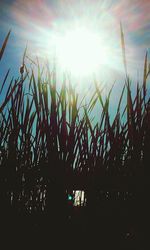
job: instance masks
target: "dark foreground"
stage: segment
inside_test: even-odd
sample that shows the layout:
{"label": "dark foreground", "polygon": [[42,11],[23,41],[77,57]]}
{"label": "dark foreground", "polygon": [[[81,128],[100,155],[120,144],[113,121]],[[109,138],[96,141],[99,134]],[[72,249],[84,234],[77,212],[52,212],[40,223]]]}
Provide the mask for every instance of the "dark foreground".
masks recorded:
{"label": "dark foreground", "polygon": [[5,248],[2,249],[9,249],[13,247],[20,249],[25,248],[27,249],[40,247],[40,249],[71,249],[75,247],[77,249],[109,249],[128,250],[126,249],[135,250],[142,250],[146,249],[146,241],[147,237],[146,232],[146,214],[139,214],[135,210],[135,214],[121,214],[121,210],[117,210],[112,215],[108,207],[108,211],[101,210],[101,214],[95,209],[88,209],[83,207],[81,208],[74,208],[72,215],[68,218],[60,217],[57,213],[53,212],[53,214],[29,215],[17,214],[13,211],[5,211],[1,217],[1,244],[3,241]]}

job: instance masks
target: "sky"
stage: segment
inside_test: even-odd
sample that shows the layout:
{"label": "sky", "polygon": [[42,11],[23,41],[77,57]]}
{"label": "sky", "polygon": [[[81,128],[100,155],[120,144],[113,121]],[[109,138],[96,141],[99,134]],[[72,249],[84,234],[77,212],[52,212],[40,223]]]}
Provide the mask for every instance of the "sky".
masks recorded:
{"label": "sky", "polygon": [[[123,72],[123,67],[120,54],[120,22],[122,23],[124,31],[126,44],[126,50],[130,74],[135,79],[139,77],[143,64],[144,57],[146,52],[150,47],[150,14],[150,0],[100,0],[81,0],[77,1],[73,0],[10,0],[0,0],[0,43],[1,45],[10,28],[11,30],[11,34],[4,58],[0,64],[0,78],[10,67],[12,75],[18,74],[24,49],[28,44],[28,54],[32,57],[39,56],[45,58],[45,55],[51,50],[49,46],[53,34],[61,33],[65,27],[69,27],[72,22],[80,24],[81,22],[88,26],[94,27],[98,31],[105,37],[105,41],[112,47],[112,57],[109,58],[108,70],[101,72],[101,76],[104,77],[109,74],[109,80],[116,77],[121,77]],[[48,57],[52,59],[52,55],[50,53]]]}

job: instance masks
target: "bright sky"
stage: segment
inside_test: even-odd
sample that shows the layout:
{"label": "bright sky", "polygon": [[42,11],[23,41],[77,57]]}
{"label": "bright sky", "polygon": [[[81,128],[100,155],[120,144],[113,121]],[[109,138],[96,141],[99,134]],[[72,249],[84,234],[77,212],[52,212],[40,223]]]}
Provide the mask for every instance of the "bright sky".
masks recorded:
{"label": "bright sky", "polygon": [[[32,58],[37,55],[43,59],[47,56],[49,60],[53,60],[55,51],[58,55],[59,63],[67,68],[71,65],[73,69],[72,73],[76,72],[75,63],[77,66],[76,59],[81,53],[81,49],[85,60],[81,59],[76,70],[85,70],[80,67],[88,61],[88,56],[86,59],[86,51],[91,50],[87,43],[76,53],[75,47],[81,40],[75,40],[75,32],[80,36],[89,37],[89,41],[93,44],[92,48],[96,47],[95,37],[99,37],[102,41],[97,41],[102,45],[99,49],[99,53],[103,59],[105,66],[100,60],[97,54],[96,65],[101,64],[101,71],[95,73],[103,79],[110,80],[121,77],[123,73],[123,69],[120,46],[120,21],[122,22],[124,30],[126,43],[126,51],[128,60],[129,70],[131,74],[136,79],[138,75],[138,71],[143,67],[143,61],[146,50],[150,48],[150,0],[87,0],[83,1],[67,0],[4,0],[0,0],[0,44],[1,44],[7,32],[11,28],[12,32],[5,56],[0,66],[0,72],[5,72],[10,66],[13,73],[18,70],[17,66],[21,61],[23,50],[28,42],[28,53]],[[71,46],[66,42],[69,36]],[[87,67],[92,68],[93,64],[88,63]],[[91,52],[90,62],[92,57],[95,52]],[[107,51],[104,58],[103,55],[104,51]],[[75,61],[69,61],[73,57]],[[59,46],[56,48],[56,43]]]}

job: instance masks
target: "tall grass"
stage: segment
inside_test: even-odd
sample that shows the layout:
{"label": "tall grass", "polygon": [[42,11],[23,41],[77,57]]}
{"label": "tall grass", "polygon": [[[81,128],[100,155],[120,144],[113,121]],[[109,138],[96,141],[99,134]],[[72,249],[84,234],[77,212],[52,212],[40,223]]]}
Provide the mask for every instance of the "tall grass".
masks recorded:
{"label": "tall grass", "polygon": [[[18,210],[27,213],[53,211],[67,211],[67,195],[74,190],[86,190],[88,203],[94,204],[100,189],[105,190],[123,190],[125,191],[138,189],[143,191],[144,183],[143,178],[145,174],[149,172],[148,165],[149,160],[150,134],[150,103],[149,94],[147,91],[147,83],[150,72],[148,68],[148,59],[146,53],[144,65],[143,82],[142,86],[137,84],[135,97],[132,96],[130,81],[127,71],[124,36],[122,26],[121,27],[121,40],[125,70],[125,83],[118,104],[116,113],[112,121],[109,110],[110,102],[110,97],[114,87],[110,89],[106,99],[104,99],[100,86],[94,80],[95,90],[87,105],[83,105],[84,100],[79,101],[79,96],[69,80],[69,84],[65,78],[59,91],[57,87],[56,69],[51,70],[45,66],[45,75],[38,63],[35,70],[26,67],[26,51],[23,58],[23,63],[20,69],[20,76],[16,79],[8,80],[9,71],[8,71],[0,88],[0,95],[5,98],[0,104],[0,198],[5,210],[8,204]],[[94,106],[99,104],[99,120],[96,124],[92,123],[92,116],[94,116]],[[1,61],[10,33],[9,32],[4,42],[0,51],[0,59]],[[126,104],[122,103],[123,98],[126,94]],[[121,105],[124,105],[124,111],[121,112]]]}

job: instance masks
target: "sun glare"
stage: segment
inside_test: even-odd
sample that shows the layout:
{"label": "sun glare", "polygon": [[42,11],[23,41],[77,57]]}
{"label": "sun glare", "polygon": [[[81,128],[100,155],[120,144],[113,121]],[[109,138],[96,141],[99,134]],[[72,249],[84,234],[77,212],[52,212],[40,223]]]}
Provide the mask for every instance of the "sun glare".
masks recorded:
{"label": "sun glare", "polygon": [[100,35],[93,31],[93,32],[85,28],[77,28],[74,30],[68,31],[64,34],[60,36],[59,35],[55,41],[56,51],[56,55],[57,61],[60,67],[65,71],[69,72],[73,75],[78,75],[83,76],[91,74],[98,70],[101,64],[105,64],[106,58],[107,58],[107,54],[105,46],[103,41],[102,40]]}
{"label": "sun glare", "polygon": [[[41,1],[15,0],[11,10],[12,14],[15,21],[14,24],[17,34],[19,34],[19,46],[23,47],[28,39],[28,57],[33,58],[39,58],[42,63],[48,62],[52,70],[55,63],[58,78],[61,78],[62,74],[67,73],[73,80],[77,80],[79,85],[80,80],[86,82],[93,78],[93,73],[95,78],[100,79],[104,82],[112,81],[124,74],[124,68],[122,62],[122,53],[120,39],[120,16],[121,10],[116,13],[118,9],[118,3],[114,3],[114,6],[109,0],[101,1],[86,1],[86,7],[85,5],[85,1],[68,1],[66,6],[66,1],[51,1]],[[126,56],[128,59],[128,69],[130,66],[130,70],[135,71],[134,63],[140,64],[135,59],[137,56],[137,50],[133,48],[131,39],[128,39],[128,49],[126,49]],[[34,1],[34,5],[30,3]],[[16,46],[18,47],[18,42]]]}

